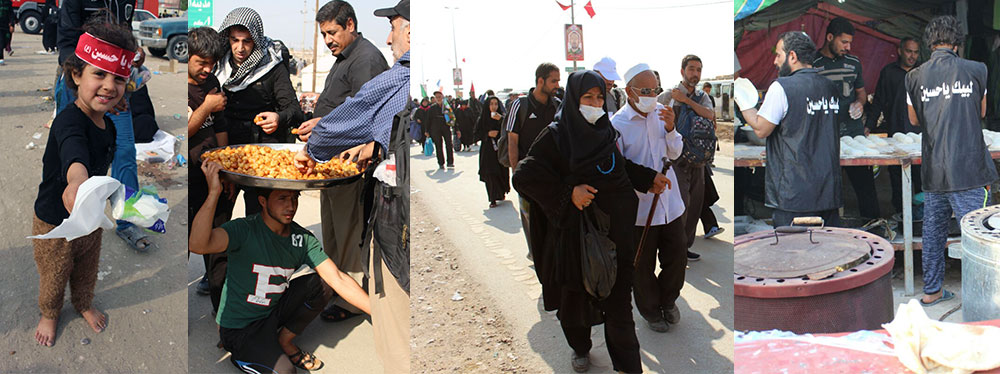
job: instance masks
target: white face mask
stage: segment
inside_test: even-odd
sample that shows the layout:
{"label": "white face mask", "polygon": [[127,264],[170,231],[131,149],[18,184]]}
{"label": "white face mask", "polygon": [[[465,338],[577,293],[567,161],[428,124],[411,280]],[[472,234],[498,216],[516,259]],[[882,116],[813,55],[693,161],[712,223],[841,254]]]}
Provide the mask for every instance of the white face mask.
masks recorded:
{"label": "white face mask", "polygon": [[593,124],[605,114],[605,112],[603,108],[596,107],[584,105],[580,105],[579,108],[580,112],[588,123]]}
{"label": "white face mask", "polygon": [[655,97],[639,96],[637,101],[636,106],[638,110],[647,114],[653,112],[656,108],[657,101]]}

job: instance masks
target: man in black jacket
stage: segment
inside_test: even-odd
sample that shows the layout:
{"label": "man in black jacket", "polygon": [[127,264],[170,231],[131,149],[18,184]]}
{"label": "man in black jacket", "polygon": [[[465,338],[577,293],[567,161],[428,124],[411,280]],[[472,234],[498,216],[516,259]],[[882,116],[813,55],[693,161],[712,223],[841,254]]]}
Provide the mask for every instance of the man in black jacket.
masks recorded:
{"label": "man in black jacket", "polygon": [[[898,60],[887,65],[880,72],[873,101],[871,103],[866,128],[875,128],[880,115],[885,119],[880,126],[884,127],[890,137],[899,132],[908,132],[921,133],[921,127],[910,125],[907,115],[906,94],[904,84],[906,74],[916,66],[919,56],[919,45],[915,39],[906,36],[900,43],[898,49]],[[892,203],[896,212],[902,212],[901,171],[901,166],[888,166],[892,195]],[[920,165],[912,165],[911,170],[913,193],[921,193],[920,172]]]}
{"label": "man in black jacket", "polygon": [[[250,8],[240,7],[230,12],[222,22],[219,33],[229,41],[230,51],[216,65],[215,73],[228,99],[225,111],[225,120],[229,127],[229,141],[231,145],[255,143],[285,143],[290,141],[292,126],[301,123],[304,117],[289,77],[289,72],[282,56],[282,45],[264,36],[262,21],[258,13]],[[261,209],[255,194],[250,191],[243,191],[247,215],[259,213]]]}
{"label": "man in black jacket", "polygon": [[444,153],[447,149],[447,168],[454,168],[454,151],[450,127],[448,125],[445,119],[443,104],[444,96],[439,90],[433,93],[433,102],[426,114],[426,121],[429,125],[425,131],[425,135],[431,138],[434,143],[436,149],[436,153],[439,169],[444,169],[446,159]]}

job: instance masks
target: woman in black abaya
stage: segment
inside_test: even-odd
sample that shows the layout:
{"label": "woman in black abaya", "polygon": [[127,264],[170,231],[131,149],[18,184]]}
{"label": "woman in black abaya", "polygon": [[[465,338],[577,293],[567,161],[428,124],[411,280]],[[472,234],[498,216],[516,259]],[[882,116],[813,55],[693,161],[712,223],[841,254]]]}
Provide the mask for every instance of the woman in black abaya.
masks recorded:
{"label": "woman in black abaya", "polygon": [[502,105],[497,97],[491,96],[486,101],[485,110],[483,110],[476,125],[476,138],[481,140],[479,159],[479,170],[480,180],[485,183],[488,197],[490,201],[490,208],[496,207],[498,201],[505,200],[505,196],[510,190],[508,169],[499,163],[497,155],[497,145],[503,117],[499,112]]}
{"label": "woman in black abaya", "polygon": [[[595,71],[581,71],[569,75],[564,99],[553,123],[542,131],[531,147],[526,158],[518,164],[513,175],[513,185],[518,192],[536,201],[542,212],[532,208],[533,221],[537,213],[543,213],[548,224],[544,233],[532,232],[531,239],[537,275],[543,288],[543,301],[546,310],[556,310],[564,335],[574,352],[572,362],[574,370],[584,371],[589,367],[590,331],[592,325],[604,323],[607,347],[615,371],[637,373],[642,371],[639,350],[631,308],[631,288],[636,244],[633,235],[638,202],[635,191],[660,190],[663,186],[653,187],[658,172],[627,161],[615,146],[616,135],[604,106],[605,82]],[[610,217],[610,231],[608,236],[616,245],[617,272],[614,285],[609,296],[599,301],[585,291],[581,266],[582,247],[580,241],[581,210],[593,204]],[[581,111],[581,103],[591,113],[592,124]]]}

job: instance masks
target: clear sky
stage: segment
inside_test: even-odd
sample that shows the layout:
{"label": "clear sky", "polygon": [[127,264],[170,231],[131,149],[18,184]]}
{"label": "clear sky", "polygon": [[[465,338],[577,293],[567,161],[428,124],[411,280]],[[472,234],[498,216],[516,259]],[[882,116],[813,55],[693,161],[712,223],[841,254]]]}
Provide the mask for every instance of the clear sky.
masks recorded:
{"label": "clear sky", "polygon": [[[217,28],[232,9],[243,6],[255,9],[262,17],[265,35],[273,39],[281,39],[289,48],[298,49],[303,49],[303,34],[305,30],[305,46],[312,44],[315,27],[315,18],[316,0],[214,0],[213,9],[213,19],[215,23],[213,27]],[[390,25],[386,18],[373,16],[374,9],[393,7],[399,0],[354,0],[349,2],[354,9],[358,20],[358,30],[377,47],[383,47],[389,33]],[[321,53],[326,50],[322,40],[322,35],[317,42],[322,46]],[[319,6],[322,7],[329,0],[319,0]]]}
{"label": "clear sky", "polygon": [[[452,70],[455,66],[452,26],[453,15],[459,67],[463,69],[464,91],[468,91],[470,83],[474,83],[479,94],[490,88],[496,91],[506,88],[525,90],[533,86],[534,70],[540,62],[551,62],[562,68],[563,85],[568,74],[565,69],[573,64],[565,60],[563,26],[570,23],[570,10],[563,11],[554,0],[509,0],[501,2],[480,0],[418,0],[413,9],[412,39],[414,52],[412,66],[411,95],[420,96],[420,81],[428,82],[428,93],[436,90],[439,78],[446,94],[453,93]],[[686,54],[697,54],[704,62],[703,79],[732,73],[734,68],[732,1],[704,0],[655,1],[649,0],[591,0],[596,14],[591,20],[583,8],[587,0],[576,0],[575,5],[576,23],[583,25],[585,60],[578,65],[588,69],[605,55],[616,60],[618,73],[623,76],[630,66],[644,62],[660,72],[665,87],[680,81],[680,61]],[[569,5],[571,0],[558,0],[564,5]],[[455,11],[444,8],[458,7]]]}

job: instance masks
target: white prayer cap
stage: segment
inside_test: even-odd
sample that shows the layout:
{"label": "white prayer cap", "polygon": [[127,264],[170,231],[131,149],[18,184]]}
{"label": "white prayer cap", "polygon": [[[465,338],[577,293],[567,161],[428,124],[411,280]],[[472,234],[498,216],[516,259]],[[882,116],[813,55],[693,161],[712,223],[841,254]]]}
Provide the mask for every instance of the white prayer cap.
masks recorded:
{"label": "white prayer cap", "polygon": [[594,65],[593,70],[600,73],[606,80],[616,81],[621,79],[616,70],[616,62],[609,57],[604,57],[598,62]]}
{"label": "white prayer cap", "polygon": [[643,63],[639,63],[628,70],[625,74],[624,80],[627,85],[636,75],[637,75],[645,71],[651,70],[647,64]]}

